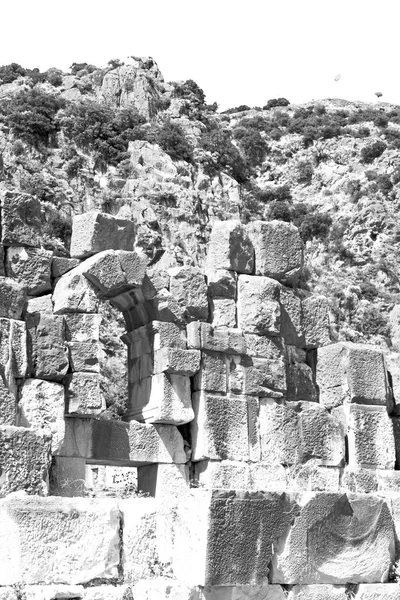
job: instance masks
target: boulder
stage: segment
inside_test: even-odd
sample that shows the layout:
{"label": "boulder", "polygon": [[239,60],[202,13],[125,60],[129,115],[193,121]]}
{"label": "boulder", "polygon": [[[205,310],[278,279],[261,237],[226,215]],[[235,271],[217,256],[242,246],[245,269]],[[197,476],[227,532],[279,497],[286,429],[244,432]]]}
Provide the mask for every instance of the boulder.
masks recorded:
{"label": "boulder", "polygon": [[223,269],[240,273],[252,273],[254,266],[254,249],[244,226],[239,221],[229,220],[227,221],[216,221],[213,226],[210,237],[208,249],[206,267],[207,271],[213,271]]}
{"label": "boulder", "polygon": [[275,280],[265,277],[260,277],[244,275],[240,275],[238,279],[238,290],[237,311],[238,327],[246,333],[253,333],[267,335],[280,335],[281,315],[279,300],[279,285]]}
{"label": "boulder", "polygon": [[256,220],[248,224],[246,228],[255,251],[255,274],[270,277],[284,283],[292,284],[296,283],[302,271],[304,259],[303,254],[303,243],[300,237],[298,230],[294,225],[278,220],[266,222]]}
{"label": "boulder", "polygon": [[42,234],[41,223],[41,206],[39,200],[28,194],[7,190],[3,190],[0,195],[2,218],[1,238],[3,246],[17,246],[40,247]]}
{"label": "boulder", "polygon": [[51,272],[52,252],[41,248],[11,247],[6,251],[6,272],[8,276],[13,278],[26,287],[28,294],[32,296],[40,295],[51,290]]}
{"label": "boulder", "polygon": [[71,247],[70,253],[73,258],[85,258],[108,249],[132,251],[135,237],[135,226],[133,222],[128,220],[118,219],[108,214],[95,211],[73,216]]}

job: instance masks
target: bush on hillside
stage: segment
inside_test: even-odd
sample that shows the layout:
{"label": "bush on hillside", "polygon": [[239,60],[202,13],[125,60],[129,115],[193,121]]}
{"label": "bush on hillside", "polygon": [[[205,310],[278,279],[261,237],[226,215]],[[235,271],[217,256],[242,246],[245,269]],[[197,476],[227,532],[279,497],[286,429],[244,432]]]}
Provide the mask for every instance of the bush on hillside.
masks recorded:
{"label": "bush on hillside", "polygon": [[300,235],[304,242],[316,238],[322,239],[326,237],[329,232],[330,228],[332,224],[332,218],[325,213],[319,213],[318,211],[310,213],[305,216],[300,225],[299,230]]}
{"label": "bush on hillside", "polygon": [[289,204],[286,202],[277,200],[272,202],[269,206],[268,217],[271,220],[279,220],[287,222],[291,222],[292,218],[291,217],[291,212]]}
{"label": "bush on hillside", "polygon": [[234,131],[234,137],[238,142],[240,150],[242,151],[249,166],[254,167],[260,166],[264,160],[268,150],[268,145],[257,129],[251,128],[238,127]]}
{"label": "bush on hillside", "polygon": [[289,105],[291,103],[285,98],[279,98],[275,99],[272,99],[268,100],[266,105],[262,107],[264,110],[268,110],[275,107],[284,107]]}
{"label": "bush on hillside", "polygon": [[183,160],[189,162],[193,162],[193,150],[191,145],[188,141],[183,130],[178,123],[168,120],[163,123],[163,124],[156,135],[156,141],[173,160]]}
{"label": "bush on hillside", "polygon": [[273,187],[268,187],[258,191],[257,194],[258,200],[264,203],[268,203],[276,201],[279,202],[286,202],[291,203],[292,199],[290,188],[286,183],[285,185]]}
{"label": "bush on hillside", "polygon": [[232,144],[230,131],[215,128],[203,134],[200,140],[200,146],[206,151],[211,153],[211,160],[204,166],[209,175],[213,175],[219,170],[225,171],[241,184],[248,180],[248,169],[238,149]]}
{"label": "bush on hillside", "polygon": [[373,162],[377,158],[382,155],[386,148],[387,147],[385,143],[379,140],[361,149],[361,159],[363,162],[368,164]]}

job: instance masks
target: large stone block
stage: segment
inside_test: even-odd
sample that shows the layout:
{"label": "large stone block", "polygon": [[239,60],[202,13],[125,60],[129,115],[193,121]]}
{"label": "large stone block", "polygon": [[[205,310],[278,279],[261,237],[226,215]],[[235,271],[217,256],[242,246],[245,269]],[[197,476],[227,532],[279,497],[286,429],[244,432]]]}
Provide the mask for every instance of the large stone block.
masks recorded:
{"label": "large stone block", "polygon": [[203,600],[204,597],[200,595],[201,593],[199,589],[184,585],[167,577],[159,577],[155,579],[144,579],[140,580],[134,585],[132,590],[134,599],[147,600]]}
{"label": "large stone block", "polygon": [[0,372],[10,390],[16,393],[15,379],[25,377],[28,368],[27,359],[27,350],[26,327],[24,322],[11,319],[0,318]]}
{"label": "large stone block", "polygon": [[104,396],[101,387],[101,379],[99,374],[95,373],[73,373],[65,377],[64,382],[66,386],[66,414],[93,415],[101,413],[106,407]]}
{"label": "large stone block", "polygon": [[177,425],[181,425],[190,422],[194,415],[191,402],[191,396],[190,381],[189,377],[177,374],[159,373],[130,385],[128,400],[128,408],[126,412],[125,418],[132,419],[149,423],[163,423]]}
{"label": "large stone block", "polygon": [[87,259],[77,267],[94,286],[104,298],[110,298],[126,291],[130,286],[128,285],[125,273],[122,269],[117,253],[113,250],[105,250]]}
{"label": "large stone block", "polygon": [[266,222],[257,220],[247,224],[247,231],[255,251],[255,271],[256,275],[262,275],[276,279],[284,283],[295,283],[299,278],[303,265],[303,245],[300,236],[296,227],[288,223],[281,221],[274,221]]}
{"label": "large stone block", "polygon": [[67,273],[59,279],[54,289],[53,295],[54,311],[55,314],[75,313],[96,313],[99,305],[99,300],[96,294],[96,289],[81,272],[81,264]]}
{"label": "large stone block", "polygon": [[281,311],[281,334],[284,339],[286,344],[303,348],[305,344],[305,340],[303,328],[303,313],[301,300],[298,294],[294,290],[281,285],[279,296]]}
{"label": "large stone block", "polygon": [[72,269],[79,265],[80,261],[79,259],[74,259],[63,257],[53,256],[52,263],[52,267],[51,269],[52,273],[52,277],[55,279],[60,277]]}
{"label": "large stone block", "polygon": [[313,460],[319,465],[340,466],[344,463],[345,457],[345,428],[342,422],[335,414],[331,414],[325,407],[313,402],[302,402],[297,404],[295,403],[289,403],[289,405],[299,412],[299,419],[302,457],[302,461]]}
{"label": "large stone block", "polygon": [[61,381],[67,373],[69,365],[68,352],[68,348],[65,342],[65,326],[63,316],[58,316],[36,312],[27,316],[28,338],[30,369],[32,376],[42,379],[53,381]]}
{"label": "large stone block", "polygon": [[389,393],[383,352],[378,348],[366,345],[356,344],[348,342],[321,347],[318,351],[317,374],[317,382],[320,392],[320,402],[328,407],[333,407],[350,402],[368,405],[387,405],[389,398]]}
{"label": "large stone block", "polygon": [[211,320],[214,327],[224,327],[235,328],[237,324],[236,319],[236,304],[233,299],[221,298],[210,298],[210,304]]}
{"label": "large stone block", "polygon": [[208,308],[207,287],[204,275],[200,269],[196,267],[178,267],[169,270],[170,280],[170,287],[169,291],[183,309],[183,318],[186,322],[198,320],[207,319],[208,315]]}
{"label": "large stone block", "polygon": [[374,583],[387,580],[389,570],[394,559],[394,535],[392,518],[386,502],[380,498],[369,495],[354,495],[321,493],[299,499],[300,514],[285,532],[274,544],[274,552],[272,558],[272,570],[270,579],[271,583],[300,584],[321,584]]}
{"label": "large stone block", "polygon": [[69,418],[66,422],[66,431],[63,444],[57,454],[61,456],[83,458],[102,464],[125,466],[140,466],[144,464],[161,463],[174,463],[179,464],[186,463],[188,459],[185,451],[183,438],[175,426],[167,425],[155,425],[140,423],[136,421],[127,422],[89,419]]}
{"label": "large stone block", "polygon": [[51,298],[52,298],[51,293],[43,296],[37,297],[28,297],[27,300],[26,315],[34,315],[35,313],[46,314],[53,314],[53,306]]}
{"label": "large stone block", "polygon": [[357,591],[357,600],[396,600],[399,598],[400,590],[399,583],[389,583],[381,584],[360,584]]}
{"label": "large stone block", "polygon": [[180,374],[191,377],[200,369],[200,351],[196,350],[187,350],[179,348],[169,348],[167,347],[131,360],[129,366],[129,382],[133,383],[160,373]]}
{"label": "large stone block", "polygon": [[330,326],[330,317],[329,319],[330,309],[327,298],[323,296],[310,296],[302,301],[302,322],[304,335],[305,347],[310,348],[314,348],[328,345],[331,343]]}
{"label": "large stone block", "polygon": [[241,273],[252,273],[254,266],[254,249],[244,226],[239,221],[229,220],[227,221],[218,221],[214,223],[211,233],[210,238],[207,257],[207,270],[213,270],[224,269]]}
{"label": "large stone block", "polygon": [[120,514],[114,501],[102,499],[82,499],[24,497],[0,500],[1,539],[0,550],[0,581],[3,586],[21,582],[28,584],[77,584],[86,583],[97,578],[107,580],[117,578],[120,549]]}
{"label": "large stone block", "polygon": [[282,397],[286,390],[286,376],[283,355],[279,355],[279,351],[277,346],[272,346],[270,350],[276,350],[276,353],[272,352],[274,358],[259,358],[255,357],[234,355],[229,358],[229,390],[234,393],[263,397],[267,396],[272,397]]}
{"label": "large stone block", "polygon": [[101,346],[99,342],[88,341],[88,342],[67,342],[69,353],[70,370],[75,373],[82,372],[87,372],[100,373],[100,363],[102,354],[101,350]]}
{"label": "large stone block", "polygon": [[89,486],[86,474],[86,462],[84,458],[78,457],[67,457],[53,456],[50,474],[50,496],[77,497],[87,496]]}
{"label": "large stone block", "polygon": [[313,585],[296,585],[292,587],[287,597],[287,600],[348,600],[348,594],[345,586],[336,586],[327,584]]}
{"label": "large stone block", "polygon": [[101,585],[97,586],[86,588],[83,598],[85,600],[125,600],[130,597],[131,591],[130,586],[126,585],[119,585],[115,586],[111,585]]}
{"label": "large stone block", "polygon": [[193,406],[195,417],[191,424],[192,438],[192,461],[207,459],[249,460],[248,406],[247,399],[242,397],[230,397],[213,395],[203,392],[195,392],[192,397]]}
{"label": "large stone block", "polygon": [[22,427],[27,427],[39,430],[44,430],[52,434],[52,440],[51,444],[53,453],[59,449],[63,441],[65,432],[64,411],[65,413],[65,391],[64,386],[60,384],[39,379],[26,379],[20,389],[20,397],[18,405],[18,417],[17,424]]}
{"label": "large stone block", "polygon": [[295,360],[287,365],[286,373],[287,389],[287,399],[291,401],[305,401],[318,402],[318,396],[314,381],[314,377],[311,368],[306,363]]}
{"label": "large stone block", "polygon": [[301,465],[295,465],[286,469],[287,485],[286,490],[296,492],[338,492],[342,489],[340,485],[342,472],[339,468],[320,466],[318,460],[312,459]]}
{"label": "large stone block", "polygon": [[237,329],[232,329],[224,327],[217,328],[208,323],[192,322],[187,325],[188,347],[213,351],[218,352],[224,352],[228,354],[246,354],[246,346],[245,339],[241,330]]}
{"label": "large stone block", "polygon": [[105,213],[94,211],[74,216],[72,228],[71,247],[70,253],[73,258],[84,258],[108,249],[132,251],[135,237],[135,226],[133,222],[128,220],[118,219]]}
{"label": "large stone block", "polygon": [[174,574],[177,579],[190,585],[214,586],[265,585],[268,580],[269,565],[272,557],[272,541],[282,536],[298,512],[297,506],[283,493],[243,493],[231,491],[216,491],[211,494],[198,489],[193,497],[183,501],[176,507],[174,533],[174,543],[172,563]]}
{"label": "large stone block", "polygon": [[177,348],[186,349],[186,336],[185,331],[178,327],[177,324],[158,321],[152,321],[151,323],[134,330],[124,335],[121,339],[128,345],[129,361],[146,354],[155,352],[163,348]]}
{"label": "large stone block", "polygon": [[237,275],[235,272],[224,269],[219,269],[206,272],[208,288],[208,292],[211,298],[223,298],[232,300],[236,300],[237,292]]}
{"label": "large stone block", "polygon": [[74,600],[86,598],[84,587],[79,585],[66,585],[60,584],[58,585],[33,585],[25,586],[23,591],[24,595],[24,600],[48,600],[69,599]]}
{"label": "large stone block", "polygon": [[302,446],[300,434],[299,415],[294,409],[284,403],[280,404],[271,399],[260,398],[260,413],[259,417],[260,423],[261,455],[262,460],[268,463],[276,463],[284,465],[296,464],[301,462],[302,454]]}
{"label": "large stone block", "polygon": [[78,342],[96,342],[99,340],[102,318],[100,314],[66,314],[64,318],[65,320],[65,332],[67,341]]}
{"label": "large stone block", "polygon": [[21,246],[40,247],[42,239],[41,222],[41,206],[39,200],[28,194],[7,190],[1,192],[1,216],[2,222],[1,239],[3,246]]}
{"label": "large stone block", "polygon": [[16,319],[20,319],[26,303],[26,288],[20,283],[8,277],[0,277],[0,317]]}
{"label": "large stone block", "polygon": [[20,427],[10,426],[0,426],[0,463],[1,467],[0,484],[0,497],[19,490],[23,490],[30,494],[36,494],[43,495],[47,494],[48,482],[48,471],[50,464],[50,448],[51,436],[45,432],[39,432]]}
{"label": "large stone block", "polygon": [[29,295],[33,296],[42,294],[51,290],[51,272],[52,252],[41,248],[10,247],[6,253],[6,272],[8,276],[13,278],[25,286]]}
{"label": "large stone block", "polygon": [[279,284],[274,280],[267,277],[260,277],[244,275],[240,275],[238,279],[238,290],[237,313],[238,327],[247,333],[253,333],[267,335],[280,335],[281,313],[279,302]]}
{"label": "large stone block", "polygon": [[2,376],[0,374],[0,425],[16,425],[17,408],[15,391],[11,391],[8,387]]}
{"label": "large stone block", "polygon": [[202,351],[201,356],[201,368],[199,372],[195,377],[193,383],[193,390],[204,390],[214,392],[226,393],[227,389],[227,369],[225,356],[223,353]]}
{"label": "large stone block", "polygon": [[137,488],[140,493],[147,494],[162,501],[163,498],[182,498],[189,494],[189,465],[163,464],[153,464],[140,467],[137,470]]}

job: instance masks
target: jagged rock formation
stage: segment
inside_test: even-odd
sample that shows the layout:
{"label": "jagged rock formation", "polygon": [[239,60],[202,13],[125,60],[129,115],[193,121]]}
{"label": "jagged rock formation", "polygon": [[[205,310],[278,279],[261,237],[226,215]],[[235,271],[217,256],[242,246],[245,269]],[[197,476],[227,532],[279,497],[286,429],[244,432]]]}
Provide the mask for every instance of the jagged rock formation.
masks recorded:
{"label": "jagged rock formation", "polygon": [[[1,162],[0,367],[0,599],[175,600],[392,599],[399,597],[400,478],[399,331],[396,232],[392,207],[397,207],[396,110],[328,101],[318,106],[265,108],[216,114],[194,82],[166,84],[153,60],[134,58],[130,66],[112,60],[106,70],[75,64],[72,75],[51,72],[34,85],[31,72],[0,86]],[[38,116],[38,106],[47,106],[37,129],[28,115]],[[24,107],[23,128],[18,116]]]}

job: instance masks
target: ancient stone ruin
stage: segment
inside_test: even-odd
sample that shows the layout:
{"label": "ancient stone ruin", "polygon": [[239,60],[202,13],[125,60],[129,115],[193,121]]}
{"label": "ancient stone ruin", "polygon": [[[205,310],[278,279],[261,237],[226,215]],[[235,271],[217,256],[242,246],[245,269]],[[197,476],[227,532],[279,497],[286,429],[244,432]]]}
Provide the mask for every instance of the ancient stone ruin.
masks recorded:
{"label": "ancient stone ruin", "polygon": [[[5,248],[5,271],[0,279],[1,314],[0,477],[0,600],[109,599],[168,600],[383,600],[400,598],[399,585],[395,582],[400,530],[400,422],[382,349],[335,340],[327,299],[298,287],[304,265],[303,246],[295,227],[281,221],[256,221],[245,227],[236,221],[215,222],[203,267],[182,266],[167,270],[148,268],[145,257],[133,249],[135,224],[94,211],[74,218],[70,258],[62,258],[40,248],[40,221],[34,218],[38,207],[28,196],[4,194],[2,205],[2,243]],[[126,353],[111,364],[110,373],[122,364],[128,375],[127,396],[120,419],[109,407],[118,402],[119,387],[107,387],[107,374],[102,368],[106,306],[119,310],[124,320]]]}

